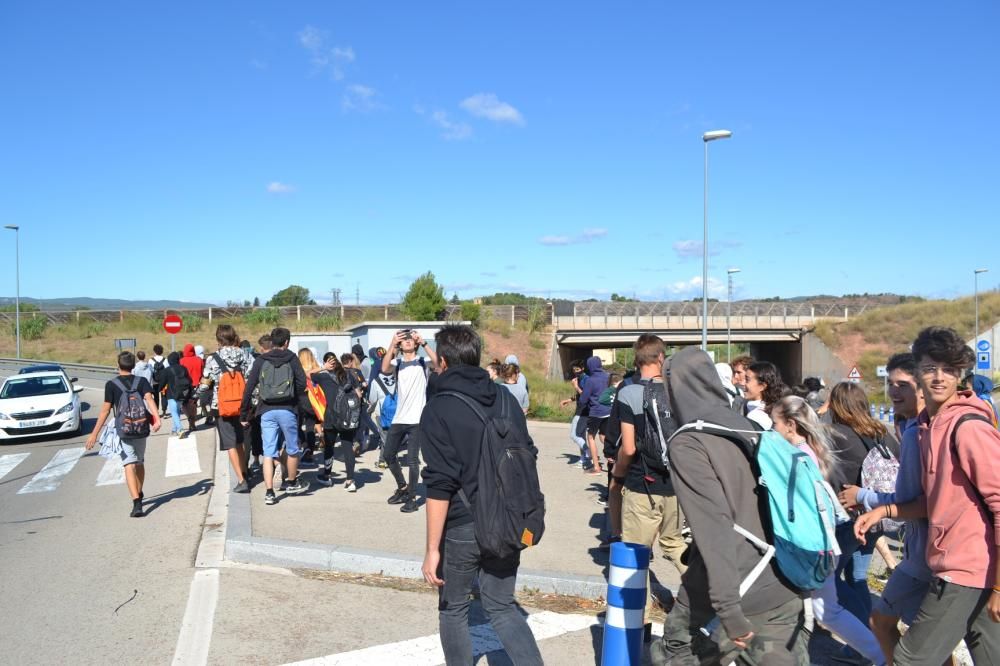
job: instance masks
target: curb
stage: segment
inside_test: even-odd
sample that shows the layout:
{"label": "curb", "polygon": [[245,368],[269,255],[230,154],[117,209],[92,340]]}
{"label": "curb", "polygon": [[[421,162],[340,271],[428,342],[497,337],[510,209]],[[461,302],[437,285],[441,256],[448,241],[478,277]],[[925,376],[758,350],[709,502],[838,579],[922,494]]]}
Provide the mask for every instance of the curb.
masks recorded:
{"label": "curb", "polygon": [[[362,574],[372,574],[411,579],[422,580],[422,558],[389,552],[361,549],[350,546],[323,544],[253,536],[252,526],[250,494],[237,494],[228,489],[228,516],[225,527],[225,559],[235,562],[291,568],[304,568]],[[595,599],[605,597],[607,581],[602,576],[578,576],[560,573],[519,569],[516,589]],[[216,479],[228,464],[228,460],[216,466]]]}

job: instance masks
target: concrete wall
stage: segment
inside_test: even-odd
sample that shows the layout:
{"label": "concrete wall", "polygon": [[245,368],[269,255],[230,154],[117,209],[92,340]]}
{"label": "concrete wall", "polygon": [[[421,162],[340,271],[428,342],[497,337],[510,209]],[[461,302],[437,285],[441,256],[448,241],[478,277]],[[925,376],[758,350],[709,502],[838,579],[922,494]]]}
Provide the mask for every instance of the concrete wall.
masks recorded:
{"label": "concrete wall", "polygon": [[829,387],[837,383],[846,379],[850,369],[845,362],[837,356],[813,333],[803,333],[801,347],[801,363],[802,377],[814,376],[823,379]]}

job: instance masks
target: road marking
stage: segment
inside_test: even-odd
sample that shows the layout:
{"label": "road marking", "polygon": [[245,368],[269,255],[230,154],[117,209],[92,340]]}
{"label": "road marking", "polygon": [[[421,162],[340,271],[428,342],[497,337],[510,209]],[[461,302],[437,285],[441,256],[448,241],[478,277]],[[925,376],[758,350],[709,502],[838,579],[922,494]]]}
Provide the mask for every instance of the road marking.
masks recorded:
{"label": "road marking", "polygon": [[123,484],[125,482],[124,469],[121,458],[117,456],[107,459],[99,474],[96,484],[98,486],[103,486]]}
{"label": "road marking", "polygon": [[168,438],[166,462],[166,477],[180,476],[200,473],[201,469],[198,455],[196,435],[192,431],[185,440],[175,436]]}
{"label": "road marking", "polygon": [[[296,662],[286,666],[345,666],[359,664],[370,666],[395,666],[399,664],[410,666],[436,666],[445,662],[439,633],[414,639],[370,647],[349,652]],[[581,614],[561,614],[548,611],[542,611],[528,616],[528,624],[537,641],[588,628],[599,623],[595,617]],[[470,627],[474,657],[504,649],[489,623]]]}
{"label": "road marking", "polygon": [[0,456],[0,480],[15,468],[24,460],[29,457],[30,453],[20,453],[16,454],[11,454]]}
{"label": "road marking", "polygon": [[196,571],[192,582],[173,661],[174,666],[207,664],[213,628],[214,616],[219,594],[219,569],[201,569]]}
{"label": "road marking", "polygon": [[49,492],[55,490],[59,485],[63,477],[71,471],[86,450],[82,447],[63,449],[56,452],[52,459],[23,487],[19,490],[17,494]]}

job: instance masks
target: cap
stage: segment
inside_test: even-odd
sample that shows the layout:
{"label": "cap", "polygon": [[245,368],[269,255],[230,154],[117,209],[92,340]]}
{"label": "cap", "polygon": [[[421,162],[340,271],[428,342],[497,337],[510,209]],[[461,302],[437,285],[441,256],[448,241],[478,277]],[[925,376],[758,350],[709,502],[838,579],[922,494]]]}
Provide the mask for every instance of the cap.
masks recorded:
{"label": "cap", "polygon": [[505,359],[505,364],[510,365],[520,365],[519,361],[517,356],[513,354],[509,354]]}

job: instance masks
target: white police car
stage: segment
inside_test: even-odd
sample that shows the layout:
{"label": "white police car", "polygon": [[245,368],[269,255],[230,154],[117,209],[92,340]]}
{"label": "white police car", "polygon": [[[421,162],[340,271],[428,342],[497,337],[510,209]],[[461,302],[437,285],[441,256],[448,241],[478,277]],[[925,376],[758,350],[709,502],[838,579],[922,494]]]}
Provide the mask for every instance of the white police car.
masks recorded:
{"label": "white police car", "polygon": [[79,394],[84,387],[74,387],[63,371],[40,371],[8,377],[0,387],[0,441],[15,438],[36,436],[48,434],[80,434],[82,430],[81,402]]}

